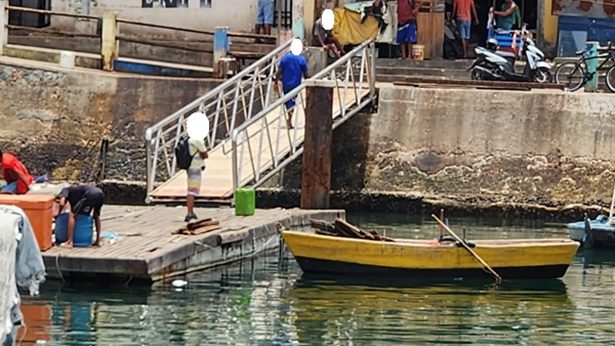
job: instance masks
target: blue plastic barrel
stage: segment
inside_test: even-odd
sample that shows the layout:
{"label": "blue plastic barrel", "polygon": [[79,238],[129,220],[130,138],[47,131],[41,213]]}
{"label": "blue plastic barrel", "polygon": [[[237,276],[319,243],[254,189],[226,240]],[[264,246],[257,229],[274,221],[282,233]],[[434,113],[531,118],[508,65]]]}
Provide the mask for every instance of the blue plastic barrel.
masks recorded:
{"label": "blue plastic barrel", "polygon": [[[92,216],[86,215],[77,215],[75,223],[75,227],[73,237],[73,245],[76,247],[87,247],[92,245],[93,229],[93,220]],[[55,222],[55,239],[56,243],[62,243],[66,241],[68,237],[67,232],[69,213],[62,213],[57,218]]]}

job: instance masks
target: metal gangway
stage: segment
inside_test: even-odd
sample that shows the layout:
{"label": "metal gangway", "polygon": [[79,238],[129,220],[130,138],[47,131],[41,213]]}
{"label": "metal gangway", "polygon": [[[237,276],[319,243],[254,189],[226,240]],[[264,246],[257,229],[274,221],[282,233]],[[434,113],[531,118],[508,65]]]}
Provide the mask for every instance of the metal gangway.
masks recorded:
{"label": "metal gangway", "polygon": [[[199,200],[220,203],[231,203],[235,189],[242,187],[258,187],[303,153],[306,82],[286,95],[277,95],[273,86],[279,58],[289,50],[290,40],[231,78],[146,130],[145,136],[147,155],[147,202],[171,202],[186,199],[186,172],[177,169],[174,157],[174,148],[185,133],[185,122],[190,113],[202,111],[210,120],[210,129],[206,144],[209,154],[203,176]],[[371,40],[363,43],[332,64],[311,76],[310,81],[326,81],[333,86],[333,129],[338,126],[372,102],[376,97],[375,80],[375,44]],[[286,111],[284,103],[296,96],[296,105],[293,110],[293,129],[286,126]]]}

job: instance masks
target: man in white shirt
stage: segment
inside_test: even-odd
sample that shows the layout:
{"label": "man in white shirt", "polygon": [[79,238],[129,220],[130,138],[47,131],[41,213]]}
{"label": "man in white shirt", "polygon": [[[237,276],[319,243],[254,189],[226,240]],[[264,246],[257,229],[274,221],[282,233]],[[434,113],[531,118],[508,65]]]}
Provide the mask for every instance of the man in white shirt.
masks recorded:
{"label": "man in white shirt", "polygon": [[199,195],[201,186],[202,172],[205,168],[205,164],[204,159],[208,158],[208,154],[206,148],[204,139],[195,139],[189,138],[189,150],[192,157],[191,165],[187,171],[187,214],[184,221],[187,222],[198,219],[193,209],[194,205],[195,197]]}

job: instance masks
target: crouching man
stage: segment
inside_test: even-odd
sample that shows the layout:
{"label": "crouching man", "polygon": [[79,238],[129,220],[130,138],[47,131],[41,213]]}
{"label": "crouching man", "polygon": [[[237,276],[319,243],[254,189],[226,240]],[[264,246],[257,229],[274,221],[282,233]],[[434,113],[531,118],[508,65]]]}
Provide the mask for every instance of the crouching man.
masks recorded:
{"label": "crouching man", "polygon": [[105,197],[103,191],[97,187],[89,185],[73,185],[63,189],[58,196],[59,200],[59,207],[60,214],[69,203],[70,205],[70,214],[68,219],[67,232],[67,239],[65,246],[69,247],[73,246],[75,223],[77,215],[93,215],[96,231],[96,242],[93,244],[99,247],[101,239],[101,225],[100,216]]}

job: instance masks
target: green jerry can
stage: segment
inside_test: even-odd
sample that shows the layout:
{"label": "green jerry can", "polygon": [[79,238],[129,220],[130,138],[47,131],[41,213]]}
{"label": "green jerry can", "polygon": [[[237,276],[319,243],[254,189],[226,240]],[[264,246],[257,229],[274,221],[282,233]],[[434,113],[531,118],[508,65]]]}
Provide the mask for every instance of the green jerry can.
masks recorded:
{"label": "green jerry can", "polygon": [[249,216],[254,215],[255,211],[255,190],[251,188],[240,188],[235,191],[235,214],[238,216]]}

